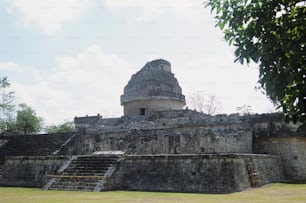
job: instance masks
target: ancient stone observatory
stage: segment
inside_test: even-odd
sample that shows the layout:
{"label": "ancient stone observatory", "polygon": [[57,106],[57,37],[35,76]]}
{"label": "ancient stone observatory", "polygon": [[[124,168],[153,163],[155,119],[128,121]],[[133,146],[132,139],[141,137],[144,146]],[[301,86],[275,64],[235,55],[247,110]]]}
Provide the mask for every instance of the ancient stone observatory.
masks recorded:
{"label": "ancient stone observatory", "polygon": [[131,80],[127,84],[124,89],[124,93],[121,97],[121,104],[124,108],[124,116],[137,115],[148,115],[155,111],[172,110],[177,110],[182,109],[185,104],[185,97],[182,93],[182,90],[178,83],[178,82],[174,75],[171,71],[171,64],[167,61],[162,59],[158,59],[147,63],[145,65],[142,69],[132,76]]}
{"label": "ancient stone observatory", "polygon": [[74,120],[77,132],[68,134],[61,134],[0,136],[0,186],[19,186],[38,187],[51,190],[103,191],[116,189],[123,190],[158,191],[225,193],[238,191],[274,182],[306,182],[306,132],[299,132],[296,125],[284,123],[280,114],[249,115],[241,116],[237,114],[213,116],[182,108],[186,103],[180,87],[171,70],[170,62],[160,59],[147,63],[139,72],[132,76],[121,98],[121,102],[124,107],[124,116],[116,118],[104,118],[100,115],[94,116],[76,117]]}

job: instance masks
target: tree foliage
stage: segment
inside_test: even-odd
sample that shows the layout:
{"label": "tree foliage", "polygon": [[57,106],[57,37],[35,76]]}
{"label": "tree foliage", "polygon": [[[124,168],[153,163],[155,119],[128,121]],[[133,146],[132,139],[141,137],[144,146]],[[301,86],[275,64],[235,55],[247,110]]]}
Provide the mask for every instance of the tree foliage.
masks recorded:
{"label": "tree foliage", "polygon": [[285,115],[286,119],[295,122],[300,122],[306,127],[306,55],[305,47],[306,41],[306,0],[208,0],[207,4],[215,14],[215,17],[217,21],[216,25],[224,31],[226,41],[235,47],[236,60],[243,64],[253,61],[259,64],[259,84],[269,98],[282,110]]}
{"label": "tree foliage", "polygon": [[9,90],[10,85],[9,80],[5,77],[1,78],[0,76],[0,133],[3,133],[12,130],[13,126],[12,123],[13,121],[12,114],[14,110],[14,106],[13,102],[14,98],[14,92]]}
{"label": "tree foliage", "polygon": [[[39,132],[42,128],[43,122],[42,118],[38,117],[33,109],[29,106],[25,104],[19,104],[19,109],[16,113],[14,102],[14,92],[10,90],[10,83],[7,77],[0,77],[0,133],[2,134],[6,133],[11,134],[24,133],[22,134],[34,133]],[[56,131],[61,132],[71,132],[74,128],[73,123],[67,122],[60,125],[54,127],[53,129],[55,132],[55,127],[57,127]]]}
{"label": "tree foliage", "polygon": [[53,133],[64,133],[71,132],[75,131],[75,127],[73,122],[69,121],[67,121],[61,124],[57,125],[55,125],[47,126],[45,130],[46,130],[46,132],[50,134]]}
{"label": "tree foliage", "polygon": [[20,104],[19,107],[20,108],[17,112],[16,122],[16,126],[18,131],[24,134],[34,133],[39,132],[42,127],[42,119],[36,115],[36,112],[30,107],[25,104]]}

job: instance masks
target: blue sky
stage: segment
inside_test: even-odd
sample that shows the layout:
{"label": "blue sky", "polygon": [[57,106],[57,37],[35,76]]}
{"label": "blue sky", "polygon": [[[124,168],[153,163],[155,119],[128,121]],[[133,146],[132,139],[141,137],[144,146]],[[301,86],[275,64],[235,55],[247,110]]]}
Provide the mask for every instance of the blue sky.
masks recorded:
{"label": "blue sky", "polygon": [[261,113],[271,111],[273,106],[263,94],[255,90],[258,74],[256,63],[249,66],[243,66],[234,62],[233,48],[229,47],[223,39],[221,31],[214,27],[214,21],[209,9],[204,7],[201,0],[182,0],[178,1],[170,0],[87,0],[0,0],[0,77],[8,76],[16,97],[16,103],[24,102],[33,107],[39,116],[43,117],[47,124],[58,123],[64,120],[72,120],[74,116],[93,115],[99,113],[107,117],[123,115],[119,100],[125,86],[133,73],[137,72],[146,62],[159,58],[165,59],[171,62],[173,71],[179,82],[186,96],[202,91],[216,95],[222,104],[222,109],[220,113],[236,113],[236,107],[246,104],[251,105],[254,112]]}

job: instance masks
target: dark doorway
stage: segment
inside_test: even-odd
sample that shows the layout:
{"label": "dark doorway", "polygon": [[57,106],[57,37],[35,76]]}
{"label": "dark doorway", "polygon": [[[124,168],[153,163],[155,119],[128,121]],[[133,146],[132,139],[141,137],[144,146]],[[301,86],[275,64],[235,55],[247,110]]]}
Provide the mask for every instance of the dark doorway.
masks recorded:
{"label": "dark doorway", "polygon": [[145,115],[146,111],[145,113],[146,109],[144,108],[140,108],[140,115]]}

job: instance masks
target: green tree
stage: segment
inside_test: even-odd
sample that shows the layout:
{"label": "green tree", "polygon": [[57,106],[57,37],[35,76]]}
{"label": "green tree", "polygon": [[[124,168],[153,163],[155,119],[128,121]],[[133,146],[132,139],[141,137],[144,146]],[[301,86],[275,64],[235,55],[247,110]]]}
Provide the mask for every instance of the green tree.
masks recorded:
{"label": "green tree", "polygon": [[55,125],[47,126],[45,130],[46,130],[46,132],[50,134],[53,133],[64,133],[71,132],[75,131],[75,127],[73,122],[69,121],[67,121],[61,124],[57,125]]}
{"label": "green tree", "polygon": [[16,126],[18,131],[24,134],[34,133],[39,132],[42,127],[42,118],[38,117],[33,109],[25,104],[19,104],[19,108],[20,108],[17,112],[16,122]]}
{"label": "green tree", "polygon": [[224,31],[226,41],[235,48],[236,61],[249,63],[252,61],[259,64],[259,88],[265,91],[266,95],[283,111],[286,119],[295,122],[301,122],[303,127],[306,127],[306,53],[305,49],[306,43],[306,0],[208,0],[207,4],[215,14],[216,25]]}
{"label": "green tree", "polygon": [[2,78],[0,76],[0,133],[8,132],[12,130],[13,126],[13,117],[14,107],[15,107],[13,103],[14,97],[14,92],[13,92],[9,90],[10,84],[6,76]]}

